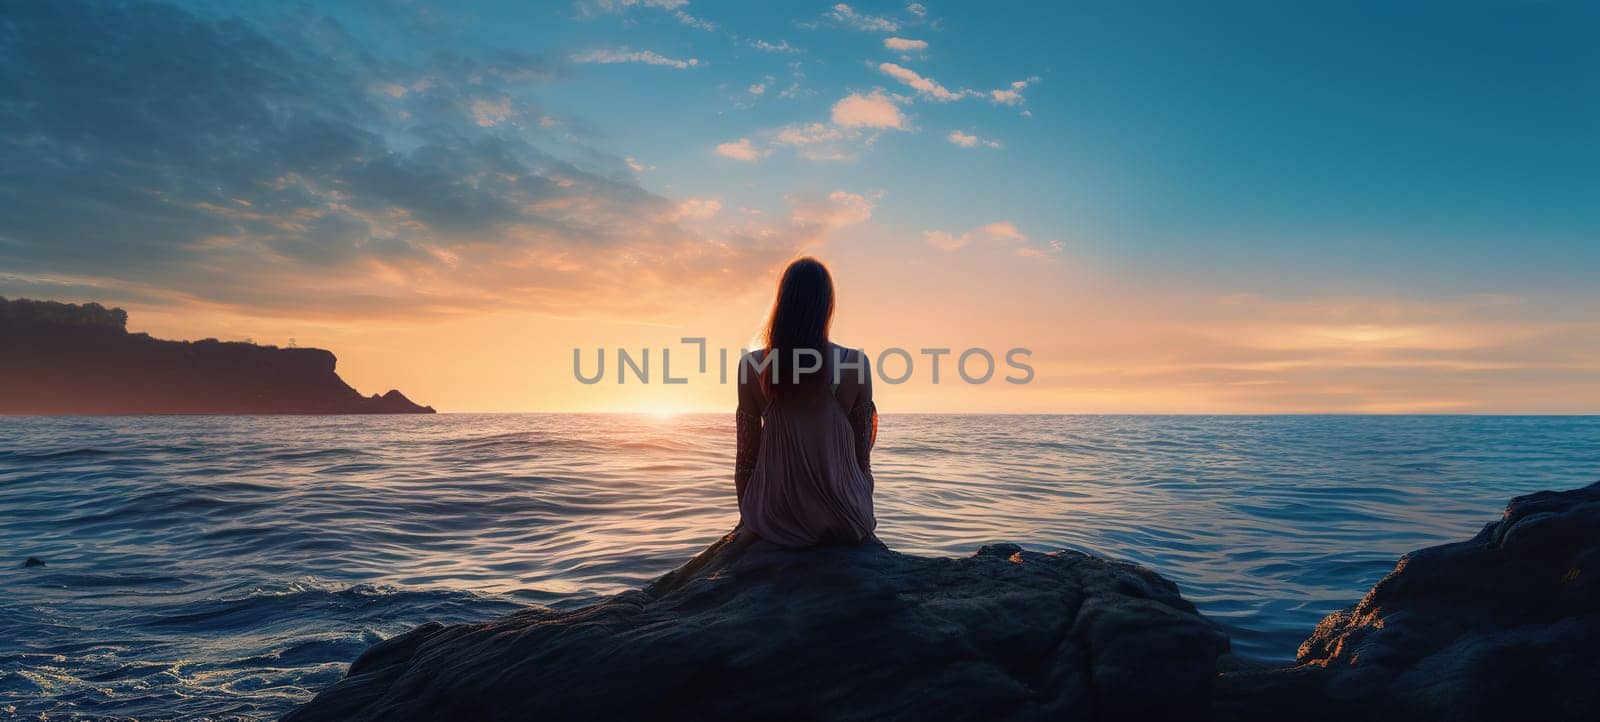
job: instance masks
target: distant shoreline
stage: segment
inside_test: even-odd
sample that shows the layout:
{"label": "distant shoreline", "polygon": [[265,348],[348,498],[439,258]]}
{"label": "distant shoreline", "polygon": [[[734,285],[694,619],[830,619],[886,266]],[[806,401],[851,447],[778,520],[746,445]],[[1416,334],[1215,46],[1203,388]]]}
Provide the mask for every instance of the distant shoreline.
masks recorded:
{"label": "distant shoreline", "polygon": [[363,397],[335,373],[336,357],[329,351],[313,348],[285,348],[219,340],[171,341],[126,331],[127,311],[94,303],[78,304],[0,298],[0,415],[108,415],[119,416],[193,414],[251,415],[432,414],[435,409],[414,403],[398,390]]}

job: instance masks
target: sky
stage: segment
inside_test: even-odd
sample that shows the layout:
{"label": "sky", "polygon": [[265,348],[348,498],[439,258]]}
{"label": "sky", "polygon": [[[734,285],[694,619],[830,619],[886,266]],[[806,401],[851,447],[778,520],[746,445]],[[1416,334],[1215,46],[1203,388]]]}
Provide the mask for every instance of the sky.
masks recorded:
{"label": "sky", "polygon": [[[1600,413],[1600,43],[1600,7],[1580,2],[1320,3],[711,2],[703,0],[255,3],[54,0],[0,6],[0,295],[124,306],[133,332],[331,348],[343,378],[366,394],[394,388],[445,411],[731,411],[736,393],[717,377],[716,349],[739,350],[757,338],[783,265],[802,254],[828,262],[839,290],[834,340],[876,354],[896,346],[913,356],[909,382],[877,385],[883,412],[1207,413]],[[576,380],[574,349],[588,375],[598,354],[615,374],[618,349],[653,354],[652,383]],[[955,375],[953,357],[972,347],[991,352],[999,368],[986,384]],[[1029,383],[1006,383],[1005,352],[1028,348]],[[711,362],[702,374],[686,337],[707,339]],[[685,384],[661,383],[663,349]],[[929,349],[951,349],[934,384]]]}

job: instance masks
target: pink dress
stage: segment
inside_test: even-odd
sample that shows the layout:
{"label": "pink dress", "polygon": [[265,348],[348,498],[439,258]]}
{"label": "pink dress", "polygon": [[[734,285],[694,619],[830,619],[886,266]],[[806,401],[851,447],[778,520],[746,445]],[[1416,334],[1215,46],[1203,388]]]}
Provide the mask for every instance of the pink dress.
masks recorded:
{"label": "pink dress", "polygon": [[876,432],[876,410],[871,398],[871,375],[861,351],[834,346],[835,358],[861,367],[861,372],[844,365],[838,383],[826,385],[810,393],[792,393],[769,400],[754,371],[741,375],[737,420],[739,444],[735,475],[742,525],[764,539],[788,547],[803,547],[828,542],[852,542],[870,537],[875,526],[872,497],[874,483],[870,468],[870,452]]}

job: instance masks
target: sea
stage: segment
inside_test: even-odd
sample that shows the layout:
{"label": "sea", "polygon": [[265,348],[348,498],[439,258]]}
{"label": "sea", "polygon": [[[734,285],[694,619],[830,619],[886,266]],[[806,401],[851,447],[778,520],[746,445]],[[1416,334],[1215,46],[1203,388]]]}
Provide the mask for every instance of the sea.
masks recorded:
{"label": "sea", "polygon": [[[0,417],[0,718],[272,719],[338,679],[367,645],[421,623],[485,621],[529,605],[572,607],[639,585],[681,564],[735,525],[732,413],[699,415],[486,415],[271,417]],[[1237,654],[1286,662],[1322,616],[1353,604],[1409,550],[1469,537],[1498,517],[1509,497],[1539,490],[1576,488],[1600,478],[1600,417],[1390,416],[1065,416],[885,414],[873,456],[879,537],[895,550],[921,555],[966,556],[988,543],[1011,542],[1036,550],[1073,549],[1141,564],[1176,582],[1186,597],[1228,630]]]}

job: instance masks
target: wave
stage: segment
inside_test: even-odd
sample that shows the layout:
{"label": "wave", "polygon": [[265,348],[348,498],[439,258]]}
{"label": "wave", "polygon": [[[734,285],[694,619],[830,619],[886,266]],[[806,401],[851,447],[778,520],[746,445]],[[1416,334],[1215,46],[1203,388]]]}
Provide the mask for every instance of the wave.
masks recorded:
{"label": "wave", "polygon": [[[625,415],[448,415],[386,419],[231,417],[0,419],[0,536],[15,556],[0,565],[0,707],[18,715],[272,718],[334,680],[369,642],[422,622],[487,620],[530,604],[562,607],[638,586],[682,562],[736,523],[731,476],[734,431],[727,415],[665,419]],[[884,417],[874,458],[879,534],[891,547],[918,554],[965,556],[988,542],[1011,541],[1039,551],[1068,548],[1140,562],[1178,582],[1188,598],[1225,625],[1243,656],[1283,660],[1324,613],[1355,601],[1404,551],[1471,534],[1513,494],[1586,483],[1600,465],[1600,421],[1593,418],[1505,419],[1466,417],[1104,417],[891,415]],[[27,555],[46,565],[23,568]]]}
{"label": "wave", "polygon": [[0,450],[0,460],[41,461],[103,457],[113,455],[112,451],[107,449],[91,448],[75,448],[62,450],[41,452],[33,452],[10,450]]}

